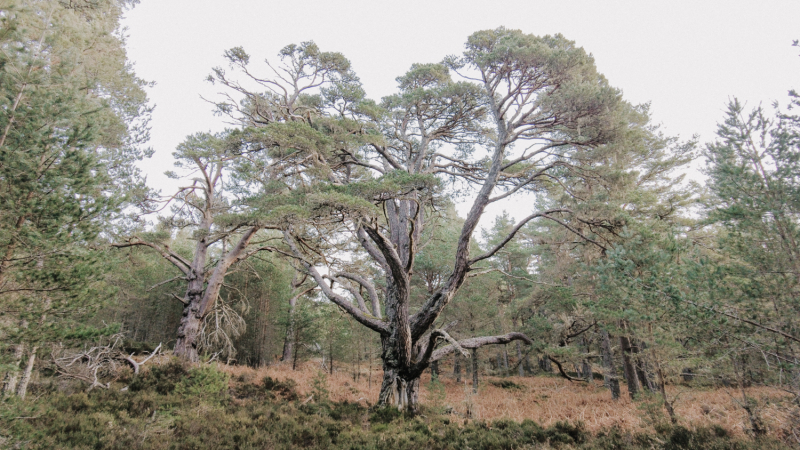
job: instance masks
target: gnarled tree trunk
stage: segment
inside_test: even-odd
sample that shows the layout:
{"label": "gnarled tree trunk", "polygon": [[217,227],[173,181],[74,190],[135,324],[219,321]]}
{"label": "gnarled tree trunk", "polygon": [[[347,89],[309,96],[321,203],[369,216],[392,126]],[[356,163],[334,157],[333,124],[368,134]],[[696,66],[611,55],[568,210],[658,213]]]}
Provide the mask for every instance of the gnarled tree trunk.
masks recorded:
{"label": "gnarled tree trunk", "polygon": [[419,388],[420,380],[418,376],[414,377],[404,378],[397,369],[389,368],[384,365],[384,374],[378,401],[379,405],[395,407],[402,411],[406,411],[417,412],[419,405]]}
{"label": "gnarled tree trunk", "polygon": [[184,306],[183,313],[177,333],[177,340],[174,349],[174,354],[183,359],[194,362],[199,361],[198,345],[201,323],[201,318],[199,312],[199,304],[195,302],[191,302]]}

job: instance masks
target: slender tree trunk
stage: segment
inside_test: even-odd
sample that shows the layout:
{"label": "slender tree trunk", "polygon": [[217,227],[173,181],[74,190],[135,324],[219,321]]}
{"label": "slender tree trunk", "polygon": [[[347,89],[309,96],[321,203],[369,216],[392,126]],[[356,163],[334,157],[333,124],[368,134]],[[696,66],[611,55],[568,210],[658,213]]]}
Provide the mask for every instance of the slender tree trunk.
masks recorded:
{"label": "slender tree trunk", "polygon": [[617,400],[620,398],[620,388],[615,365],[614,364],[609,335],[607,331],[604,328],[601,332],[601,342],[604,372],[604,383],[611,392],[612,396],[612,399]]}
{"label": "slender tree trunk", "polygon": [[533,374],[533,370],[529,359],[529,354],[526,352],[523,356],[523,360],[524,374],[525,372],[529,376]]}
{"label": "slender tree trunk", "polygon": [[[14,370],[6,373],[3,390],[5,396],[16,395],[17,387],[19,380],[19,370]],[[14,355],[14,366],[18,369],[21,362],[24,351],[24,344],[19,344],[15,346]]]}
{"label": "slender tree trunk", "polygon": [[545,357],[539,359],[539,366],[541,370],[547,373],[552,373],[552,364],[549,358]]}
{"label": "slender tree trunk", "polygon": [[[655,365],[657,377],[658,377],[658,388],[663,400],[665,408],[673,425],[677,423],[677,418],[673,407],[673,403],[668,400],[667,394],[665,388],[665,378],[659,361],[653,347],[651,347],[651,357]],[[652,334],[652,327],[651,332]]]}
{"label": "slender tree trunk", "polygon": [[472,349],[472,375],[473,389],[473,393],[477,393],[478,387],[478,358],[477,349]]}
{"label": "slender tree trunk", "polygon": [[623,353],[623,364],[625,379],[627,383],[629,394],[631,399],[635,399],[639,391],[639,384],[632,359],[632,351],[629,339],[625,336],[620,336],[620,346]]}
{"label": "slender tree trunk", "polygon": [[525,373],[524,363],[522,350],[521,348],[521,344],[518,340],[516,343],[517,361],[518,359],[517,366],[518,376],[520,377],[524,377]]}
{"label": "slender tree trunk", "polygon": [[[8,111],[9,115],[8,122],[0,138],[0,148],[4,145],[11,128],[15,120],[15,112],[19,105],[25,91],[29,83],[27,79],[36,67],[42,67],[36,64],[31,64],[28,68],[25,81],[23,81],[11,108]],[[44,25],[43,30],[36,49],[36,57],[38,58],[42,51],[43,44],[50,28],[48,25],[56,8],[52,8],[48,14],[47,18],[43,21]]]}
{"label": "slender tree trunk", "polygon": [[[270,357],[267,342],[269,330],[269,324],[267,318],[263,314],[260,318],[260,326],[258,335],[258,367],[264,367],[270,364]],[[263,311],[269,311],[269,306],[264,305]],[[265,304],[270,300],[264,299]]]}
{"label": "slender tree trunk", "polygon": [[360,377],[360,373],[361,353],[361,349],[359,345],[357,348],[356,369],[356,371],[354,377],[354,382],[357,382]]}
{"label": "slender tree trunk", "polygon": [[293,371],[296,370],[298,358],[298,349],[299,348],[295,347],[292,361],[292,369]]}
{"label": "slender tree trunk", "polygon": [[651,392],[657,392],[657,389],[648,375],[646,367],[646,363],[644,359],[644,355],[640,352],[641,343],[636,340],[632,340],[631,345],[632,352],[635,356],[634,361],[636,374],[639,380],[640,386],[641,388],[646,389]]}
{"label": "slender tree trunk", "polygon": [[731,355],[732,363],[735,375],[737,379],[737,384],[740,390],[742,397],[742,406],[748,416],[751,426],[750,431],[756,436],[761,436],[766,434],[767,430],[762,421],[757,411],[755,402],[748,397],[744,382],[744,374],[740,370],[739,364],[735,356]]}
{"label": "slender tree trunk", "polygon": [[334,367],[333,343],[333,339],[330,339],[329,344],[329,354],[330,364],[329,371],[330,375],[333,375]]}
{"label": "slender tree trunk", "polygon": [[295,342],[295,313],[297,300],[315,288],[312,287],[298,293],[290,298],[289,303],[288,320],[281,361],[287,361],[291,359]]}
{"label": "slender tree trunk", "polygon": [[26,396],[28,384],[29,384],[32,374],[36,356],[36,352],[38,349],[38,347],[33,347],[30,354],[27,365],[20,382],[16,392],[17,396],[22,400]]}
{"label": "slender tree trunk", "polygon": [[502,354],[502,358],[504,370],[504,375],[507,376],[509,375],[509,365],[507,348],[507,344],[505,344],[504,346],[503,344]]}
{"label": "slender tree trunk", "polygon": [[[584,358],[582,362],[582,369],[581,371],[583,376],[586,380],[591,382],[593,379],[593,375],[591,367],[588,358]],[[582,338],[581,341],[584,353],[587,357],[590,351],[589,346],[585,338]]]}
{"label": "slender tree trunk", "polygon": [[[17,244],[16,240],[12,239],[7,243],[5,254],[0,264],[0,285],[3,285],[12,261]],[[21,215],[15,222],[15,230],[21,230],[26,220],[26,215]],[[27,202],[33,199],[33,192],[30,192],[27,196]],[[0,147],[3,145],[0,142]]]}
{"label": "slender tree trunk", "polygon": [[461,381],[461,353],[459,352],[454,352],[454,374],[457,382],[460,383]]}

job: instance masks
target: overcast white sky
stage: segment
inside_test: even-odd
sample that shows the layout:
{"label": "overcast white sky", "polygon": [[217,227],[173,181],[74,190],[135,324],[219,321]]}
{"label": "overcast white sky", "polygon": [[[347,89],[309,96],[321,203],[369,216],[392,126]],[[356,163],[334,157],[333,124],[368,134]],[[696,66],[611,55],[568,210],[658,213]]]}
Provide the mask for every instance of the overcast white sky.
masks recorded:
{"label": "overcast white sky", "polygon": [[800,1],[545,1],[409,0],[397,1],[367,0],[283,1],[263,0],[146,0],[126,14],[129,56],[139,76],[157,83],[148,93],[156,108],[153,116],[151,145],[156,149],[155,157],[143,165],[151,185],[169,191],[172,184],[161,174],[172,167],[172,151],[185,136],[199,131],[218,131],[225,127],[200,96],[213,98],[217,89],[204,81],[213,66],[223,65],[222,51],[242,45],[254,60],[277,60],[276,53],[287,44],[314,40],[323,51],[339,51],[350,59],[369,96],[377,100],[393,92],[396,78],[416,62],[439,62],[445,55],[461,53],[466,37],[475,31],[503,26],[539,35],[561,33],[594,55],[599,71],[624,92],[624,98],[633,103],[651,102],[654,119],[667,134],[687,139],[697,133],[702,143],[711,140],[729,98],[736,96],[751,106],[771,104],[775,99],[785,104],[789,88],[800,89],[800,48],[790,46],[793,39],[800,39]]}

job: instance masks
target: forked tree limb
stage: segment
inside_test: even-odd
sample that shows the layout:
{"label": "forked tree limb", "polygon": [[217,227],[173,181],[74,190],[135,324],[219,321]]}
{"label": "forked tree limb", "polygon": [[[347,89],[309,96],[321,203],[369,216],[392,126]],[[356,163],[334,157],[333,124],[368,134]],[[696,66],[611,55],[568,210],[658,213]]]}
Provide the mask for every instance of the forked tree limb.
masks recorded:
{"label": "forked tree limb", "polygon": [[407,280],[408,276],[401,258],[396,249],[391,241],[376,228],[365,226],[363,228],[383,257],[389,269],[391,276],[396,280],[396,284],[408,284],[402,282]]}
{"label": "forked tree limb", "polygon": [[372,243],[363,226],[360,225],[357,230],[357,236],[359,241],[362,246],[367,252],[381,267],[387,274],[390,270],[387,262],[383,255],[377,247]]}
{"label": "forked tree limb", "polygon": [[369,314],[369,311],[366,305],[365,301],[363,297],[356,288],[346,281],[339,277],[335,276],[332,277],[327,275],[323,275],[323,278],[331,280],[331,288],[333,288],[333,282],[338,283],[354,297],[360,310],[364,312]]}
{"label": "forked tree limb", "polygon": [[140,362],[136,362],[133,358],[133,354],[123,357],[132,366],[134,370],[134,374],[139,374],[140,368],[151,359],[158,354],[162,346],[162,343],[160,343],[153,352],[147,358]]}
{"label": "forked tree limb", "polygon": [[[419,339],[416,344],[417,348],[415,352],[418,355],[425,355],[430,349],[431,353],[435,348],[436,342],[436,338],[433,337],[433,333],[438,331],[445,332],[458,324],[458,320],[455,320],[437,329],[431,331]],[[458,342],[452,338],[449,334],[443,335],[438,335],[452,343]],[[417,357],[418,361],[422,360],[422,357]]]}
{"label": "forked tree limb", "polygon": [[427,299],[422,307],[410,320],[411,324],[411,335],[414,339],[423,335],[432,325],[446,306],[450,302],[465,280],[470,264],[470,243],[472,236],[485,209],[489,202],[490,195],[496,186],[507,144],[508,130],[505,121],[501,114],[494,117],[498,130],[497,140],[493,151],[490,165],[483,183],[470,210],[465,219],[457,243],[453,270],[443,287]]}
{"label": "forked tree limb", "polygon": [[[463,340],[456,342],[462,349],[476,349],[488,345],[506,344],[519,339],[529,345],[533,344],[533,341],[523,333],[516,332],[512,332],[504,335],[477,337]],[[437,361],[457,350],[457,348],[452,344],[441,348],[432,352],[428,362],[432,362]]]}
{"label": "forked tree limb", "polygon": [[365,313],[355,306],[349,301],[331,289],[317,269],[308,261],[303,256],[289,230],[284,230],[283,234],[285,242],[289,247],[292,253],[292,257],[299,261],[308,274],[311,276],[327,298],[337,305],[359,322],[369,328],[384,335],[390,332],[386,323],[372,316]]}
{"label": "forked tree limb", "polygon": [[434,360],[431,359],[432,353],[438,339],[444,339],[451,343],[450,347],[462,354],[464,357],[468,357],[469,353],[453,338],[443,329],[436,329],[431,332],[426,347],[425,345],[424,353],[420,355],[419,360],[410,368],[409,372],[412,377],[418,377]]}
{"label": "forked tree limb", "polygon": [[380,301],[375,286],[365,278],[355,274],[343,272],[335,273],[335,277],[346,278],[357,282],[366,289],[371,302],[372,310],[372,314],[376,317],[380,319],[381,315]]}
{"label": "forked tree limb", "polygon": [[117,248],[122,248],[138,246],[145,246],[155,249],[164,258],[178,268],[184,275],[188,275],[191,270],[191,263],[181,256],[170,250],[168,246],[161,246],[157,244],[141,240],[137,237],[133,237],[124,243],[114,243],[110,246]]}
{"label": "forked tree limb", "polygon": [[[512,195],[521,189],[527,186],[535,179],[541,176],[554,167],[561,164],[557,162],[548,165],[542,168],[538,171],[532,174],[508,191],[504,193],[489,199],[490,203],[496,202]],[[539,152],[535,152],[525,158],[528,159],[534,156]],[[510,165],[506,164],[502,170],[506,170]],[[545,151],[541,148],[540,152]]]}
{"label": "forked tree limb", "polygon": [[220,259],[208,280],[206,288],[198,308],[200,317],[204,317],[210,310],[213,305],[216,301],[229,268],[235,263],[242,259],[244,251],[261,227],[260,225],[256,225],[249,228],[241,237],[235,246],[226,254]]}

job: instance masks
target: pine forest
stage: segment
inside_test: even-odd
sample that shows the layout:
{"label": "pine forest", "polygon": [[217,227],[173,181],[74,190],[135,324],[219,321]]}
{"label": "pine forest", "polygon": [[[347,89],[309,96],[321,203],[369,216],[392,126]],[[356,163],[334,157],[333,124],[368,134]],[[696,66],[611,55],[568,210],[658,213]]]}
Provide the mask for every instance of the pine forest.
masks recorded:
{"label": "pine forest", "polygon": [[143,169],[154,150],[148,144],[154,107],[147,94],[155,80],[139,79],[128,56],[122,18],[136,0],[0,0],[0,448],[19,449],[420,449],[784,449],[800,447],[800,119],[800,94],[792,91],[771,105],[747,105],[734,97],[718,107],[716,135],[709,141],[673,137],[651,118],[650,104],[633,104],[598,69],[592,53],[561,34],[537,35],[501,26],[467,35],[460,53],[415,65],[397,77],[393,95],[371,99],[347,56],[310,41],[287,43],[277,55],[252,54],[241,46],[224,51],[225,64],[201,74],[219,92],[198,115],[218,115],[228,124],[224,131],[191,133],[172,152],[171,191],[150,184]]}

